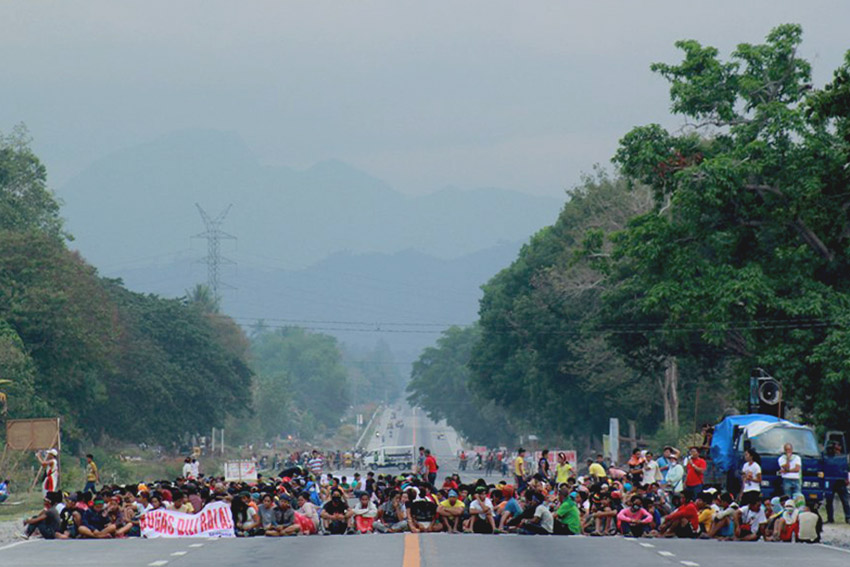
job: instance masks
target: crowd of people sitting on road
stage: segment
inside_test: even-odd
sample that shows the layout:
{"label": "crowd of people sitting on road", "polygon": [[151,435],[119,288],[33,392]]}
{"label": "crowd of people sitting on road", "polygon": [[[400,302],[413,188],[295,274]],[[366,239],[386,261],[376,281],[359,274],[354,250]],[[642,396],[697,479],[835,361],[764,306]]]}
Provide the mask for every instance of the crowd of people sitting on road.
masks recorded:
{"label": "crowd of people sitting on road", "polygon": [[[141,536],[140,519],[150,511],[162,508],[193,514],[213,502],[228,502],[237,537],[443,532],[448,533],[603,536],[705,538],[724,540],[819,541],[822,523],[815,503],[806,501],[791,477],[785,495],[762,498],[758,457],[754,451],[748,451],[741,491],[736,494],[703,487],[705,464],[695,446],[684,459],[679,451],[668,446],[657,460],[651,451],[635,450],[623,468],[607,466],[601,455],[588,460],[580,476],[562,452],[551,465],[545,450],[530,475],[525,451],[520,448],[513,460],[513,479],[490,482],[482,478],[465,483],[457,473],[446,475],[439,484],[436,459],[423,447],[413,472],[398,474],[355,473],[351,479],[323,471],[323,456],[316,451],[270,478],[259,477],[256,482],[231,482],[203,475],[188,460],[183,475],[175,480],[87,489],[70,494],[52,490],[45,492],[43,511],[25,520],[25,537],[36,535],[45,538],[115,538]],[[784,471],[799,472],[798,459],[788,446]],[[89,466],[90,478],[98,475]]]}

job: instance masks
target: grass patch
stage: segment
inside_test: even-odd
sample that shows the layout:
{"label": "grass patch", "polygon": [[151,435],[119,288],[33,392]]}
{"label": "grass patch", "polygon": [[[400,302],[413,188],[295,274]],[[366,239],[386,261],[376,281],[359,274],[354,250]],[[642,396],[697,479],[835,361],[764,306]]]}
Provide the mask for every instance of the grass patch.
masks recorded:
{"label": "grass patch", "polygon": [[0,505],[0,522],[13,521],[20,521],[22,518],[30,516],[37,512],[42,506],[42,499],[41,490],[37,491],[17,493],[14,492],[10,493],[8,500]]}

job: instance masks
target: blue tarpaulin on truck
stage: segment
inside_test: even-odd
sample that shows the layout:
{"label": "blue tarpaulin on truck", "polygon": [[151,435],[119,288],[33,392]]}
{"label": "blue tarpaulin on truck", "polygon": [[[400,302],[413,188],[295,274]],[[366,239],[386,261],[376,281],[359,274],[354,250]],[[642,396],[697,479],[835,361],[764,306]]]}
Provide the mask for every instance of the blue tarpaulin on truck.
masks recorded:
{"label": "blue tarpaulin on truck", "polygon": [[758,421],[770,423],[781,421],[778,417],[764,414],[747,414],[745,415],[729,416],[715,426],[710,451],[715,467],[721,471],[726,472],[734,465],[734,459],[733,435],[735,426],[745,426]]}

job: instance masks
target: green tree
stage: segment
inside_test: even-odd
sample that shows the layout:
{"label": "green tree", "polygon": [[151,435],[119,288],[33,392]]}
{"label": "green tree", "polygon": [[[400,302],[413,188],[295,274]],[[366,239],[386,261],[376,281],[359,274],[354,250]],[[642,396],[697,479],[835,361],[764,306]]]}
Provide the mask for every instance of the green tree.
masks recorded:
{"label": "green tree", "polygon": [[19,231],[36,230],[59,240],[69,237],[63,230],[63,223],[59,214],[60,204],[46,185],[46,169],[30,148],[31,140],[25,126],[19,125],[9,134],[0,133],[0,230],[10,230]]}
{"label": "green tree", "polygon": [[[286,327],[270,332],[262,332],[254,337],[251,347],[254,366],[260,378],[260,383],[265,388],[280,389],[288,393],[287,399],[291,399],[289,406],[280,408],[281,412],[288,412],[298,418],[290,421],[302,425],[299,432],[304,438],[337,428],[349,405],[348,377],[336,339],[328,335],[312,333],[296,327]],[[317,431],[302,426],[305,419],[315,419],[319,426]]]}
{"label": "green tree", "polygon": [[471,386],[471,372],[469,366],[472,350],[480,339],[480,329],[476,326],[466,328],[452,327],[445,331],[434,346],[425,349],[413,366],[410,382],[407,387],[409,403],[425,410],[431,419],[438,421],[446,419],[447,423],[472,442],[493,445],[514,442],[515,434],[506,411],[495,404],[492,400],[478,394]]}
{"label": "green tree", "polygon": [[850,343],[846,325],[850,311],[847,279],[850,194],[850,144],[848,138],[848,55],[833,82],[821,91],[812,87],[810,64],[797,56],[803,30],[797,25],[782,25],[771,31],[762,45],[740,44],[728,61],[720,60],[716,49],[691,40],[676,43],[685,55],[680,65],[656,64],[651,67],[669,81],[672,111],[685,117],[690,127],[673,134],[656,125],[638,127],[623,138],[615,159],[623,174],[653,188],[656,210],[634,218],[626,230],[617,235],[612,277],[618,283],[605,295],[607,325],[627,325],[642,332],[612,337],[617,349],[638,365],[658,368],[672,357],[693,357],[709,363],[726,357],[733,362],[740,392],[752,366],[767,367],[784,384],[787,399],[810,419],[826,425],[846,428],[850,399]]}

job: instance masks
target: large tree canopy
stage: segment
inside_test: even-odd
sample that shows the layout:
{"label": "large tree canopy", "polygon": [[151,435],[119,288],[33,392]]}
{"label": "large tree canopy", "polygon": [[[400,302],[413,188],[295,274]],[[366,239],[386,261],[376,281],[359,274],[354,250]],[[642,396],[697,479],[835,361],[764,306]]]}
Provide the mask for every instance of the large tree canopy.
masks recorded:
{"label": "large tree canopy", "polygon": [[617,235],[613,278],[618,282],[606,295],[606,324],[629,325],[648,332],[614,336],[620,351],[650,367],[668,356],[695,355],[733,356],[742,382],[754,365],[767,368],[785,385],[787,398],[809,418],[825,425],[846,427],[850,408],[850,284],[848,280],[850,232],[850,140],[848,136],[848,58],[825,90],[812,87],[809,64],[797,55],[802,33],[798,25],[784,25],[773,30],[762,45],[740,44],[727,62],[720,59],[717,50],[689,40],[677,43],[685,57],[679,65],[655,64],[652,68],[671,83],[672,111],[685,117],[688,126],[673,134],[656,125],[637,127],[623,138],[615,159],[623,174],[654,189],[655,209],[632,220],[627,230]]}

